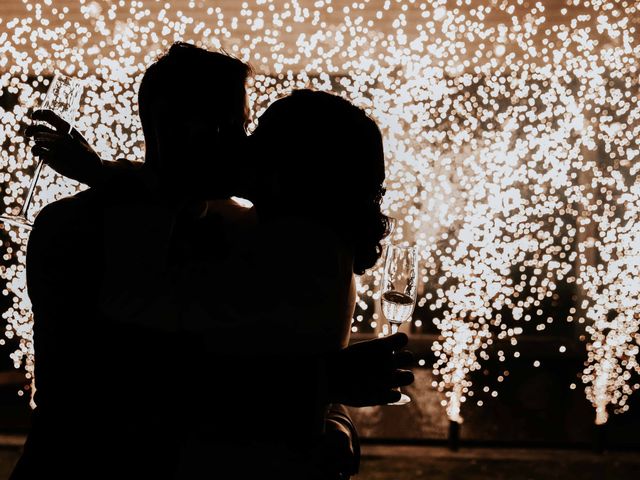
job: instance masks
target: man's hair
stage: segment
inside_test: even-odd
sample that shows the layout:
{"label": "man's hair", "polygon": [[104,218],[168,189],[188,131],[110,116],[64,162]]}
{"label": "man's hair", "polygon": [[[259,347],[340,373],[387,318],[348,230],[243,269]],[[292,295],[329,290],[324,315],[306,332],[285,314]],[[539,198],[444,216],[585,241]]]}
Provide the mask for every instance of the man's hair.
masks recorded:
{"label": "man's hair", "polygon": [[205,112],[210,120],[218,124],[219,129],[232,128],[244,128],[248,121],[245,108],[246,96],[245,84],[251,71],[249,66],[238,59],[222,53],[212,52],[188,43],[179,42],[172,45],[169,50],[147,69],[143,77],[138,94],[139,111],[143,129],[147,142],[152,141],[155,134],[156,115],[153,107],[160,99],[168,107],[170,114],[165,114],[163,121],[171,121],[182,118],[188,119],[200,116]]}

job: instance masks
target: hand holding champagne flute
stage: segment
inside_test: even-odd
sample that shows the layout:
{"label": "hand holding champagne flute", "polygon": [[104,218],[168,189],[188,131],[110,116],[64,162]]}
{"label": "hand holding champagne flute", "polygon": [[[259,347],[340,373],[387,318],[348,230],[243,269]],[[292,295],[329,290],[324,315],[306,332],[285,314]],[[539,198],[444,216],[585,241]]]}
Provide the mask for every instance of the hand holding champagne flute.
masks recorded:
{"label": "hand holding champagne flute", "polygon": [[[417,259],[417,250],[415,246],[406,246],[389,244],[386,248],[381,294],[381,302],[383,314],[391,326],[391,334],[395,333],[401,324],[410,319],[414,309],[417,295],[418,270]],[[402,405],[411,401],[407,395],[402,394],[401,400],[390,405]]]}
{"label": "hand holding champagne flute", "polygon": [[[57,73],[52,79],[46,94],[45,99],[39,109],[52,111],[69,124],[69,130],[70,132],[79,108],[80,100],[82,93],[82,86],[79,79],[70,77]],[[28,217],[28,213],[31,202],[43,165],[43,160],[39,159],[34,174],[21,209],[18,215],[4,215],[0,216],[0,220],[7,224],[13,225],[25,229],[31,229],[33,225],[32,221]]]}

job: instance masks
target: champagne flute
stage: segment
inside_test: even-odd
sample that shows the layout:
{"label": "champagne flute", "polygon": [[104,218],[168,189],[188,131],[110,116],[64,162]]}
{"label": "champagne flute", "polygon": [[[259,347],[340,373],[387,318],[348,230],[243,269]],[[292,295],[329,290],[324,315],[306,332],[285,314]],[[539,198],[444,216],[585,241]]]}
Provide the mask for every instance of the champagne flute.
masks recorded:
{"label": "champagne flute", "polygon": [[[391,334],[396,333],[400,325],[411,318],[415,305],[417,294],[418,271],[417,250],[415,246],[408,246],[388,244],[386,248],[381,294],[381,304],[383,313],[391,328]],[[402,394],[401,399],[397,402],[388,405],[403,405],[412,401],[406,394]]]}
{"label": "champagne flute", "polygon": [[[51,110],[63,119],[69,124],[69,131],[71,131],[73,122],[79,108],[80,99],[82,94],[82,86],[79,79],[56,73],[51,82],[46,94],[45,99],[40,108]],[[13,215],[7,214],[0,216],[0,221],[15,226],[29,230],[33,227],[33,223],[27,216],[36,186],[39,179],[44,162],[41,158],[37,164],[35,171],[21,209],[18,215]]]}

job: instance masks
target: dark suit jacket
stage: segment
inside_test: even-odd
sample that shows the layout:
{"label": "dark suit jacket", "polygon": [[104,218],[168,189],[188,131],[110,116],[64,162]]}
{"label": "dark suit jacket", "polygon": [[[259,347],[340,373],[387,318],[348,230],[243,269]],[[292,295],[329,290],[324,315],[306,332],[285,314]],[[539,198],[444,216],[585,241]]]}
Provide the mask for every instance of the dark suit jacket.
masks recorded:
{"label": "dark suit jacket", "polygon": [[100,315],[98,301],[104,269],[103,213],[112,201],[135,201],[136,194],[123,186],[118,196],[104,194],[103,190],[90,190],[47,206],[39,213],[30,236],[27,253],[27,282],[34,313],[34,328],[36,407],[24,453],[11,478],[36,480],[42,478],[94,479],[129,478],[171,478],[173,449],[170,444],[175,423],[170,417],[160,425],[163,406],[172,401],[173,389],[161,396],[159,390],[175,376],[175,365],[165,361],[176,340],[165,333],[116,323]]}

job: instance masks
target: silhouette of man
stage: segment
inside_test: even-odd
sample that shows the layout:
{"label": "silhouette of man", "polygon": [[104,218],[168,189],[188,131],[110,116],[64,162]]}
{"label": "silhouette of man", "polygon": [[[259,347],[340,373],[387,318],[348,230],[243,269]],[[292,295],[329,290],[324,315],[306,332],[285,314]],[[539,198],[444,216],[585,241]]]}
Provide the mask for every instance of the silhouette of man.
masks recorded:
{"label": "silhouette of man", "polygon": [[[244,84],[250,69],[243,63],[225,55],[209,52],[186,45],[177,45],[146,72],[139,93],[140,114],[147,144],[145,162],[141,168],[128,165],[128,177],[115,175],[101,186],[48,206],[37,217],[28,246],[28,289],[34,309],[34,340],[37,359],[34,422],[22,458],[11,478],[172,478],[178,433],[176,427],[181,403],[177,398],[185,384],[181,379],[180,349],[187,346],[175,332],[151,326],[116,323],[100,314],[99,305],[104,276],[106,222],[112,211],[125,205],[135,210],[151,195],[161,202],[178,206],[199,193],[199,187],[216,188],[215,179],[227,177],[225,172],[210,172],[211,164],[189,149],[194,142],[190,136],[210,133],[225,131],[220,137],[230,138],[244,134],[245,108]],[[163,79],[167,72],[176,72],[189,65],[192,69],[181,73],[189,82],[171,90]],[[130,238],[131,244],[144,243],[150,248],[164,249],[169,236],[154,238]],[[56,117],[45,112],[44,119],[65,130]],[[133,228],[122,221],[118,226],[123,229]],[[197,179],[205,177],[212,180],[198,184]],[[125,253],[129,245],[118,245]],[[41,141],[48,131],[41,129]]]}

